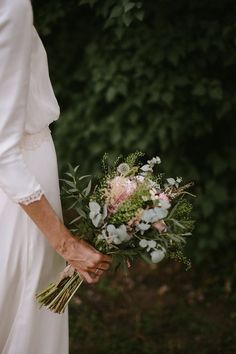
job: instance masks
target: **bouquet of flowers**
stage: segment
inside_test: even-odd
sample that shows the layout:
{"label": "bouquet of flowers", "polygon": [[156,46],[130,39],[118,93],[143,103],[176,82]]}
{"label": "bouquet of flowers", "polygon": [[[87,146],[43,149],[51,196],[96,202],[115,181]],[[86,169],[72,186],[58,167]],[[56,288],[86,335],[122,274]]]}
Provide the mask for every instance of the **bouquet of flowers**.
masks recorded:
{"label": "bouquet of flowers", "polygon": [[[119,157],[112,166],[109,165],[107,154],[104,155],[102,162],[104,173],[93,186],[91,176],[78,176],[78,167],[74,168],[70,166],[70,170],[67,174],[62,191],[65,198],[69,200],[69,208],[75,216],[69,226],[72,232],[85,240],[102,253],[112,255],[113,265],[116,270],[121,265],[128,268],[134,259],[140,258],[149,263],[157,263],[166,258],[177,260],[183,262],[188,270],[191,266],[191,262],[184,255],[184,248],[187,239],[191,234],[194,222],[191,216],[192,206],[188,196],[194,196],[186,190],[193,185],[192,183],[182,184],[182,177],[171,178],[159,172],[157,166],[161,161],[159,157],[155,157],[142,164],[143,153],[137,152],[129,155],[125,158]],[[48,288],[36,295],[39,304],[57,313],[62,313],[69,302],[83,281],[79,274],[69,264],[57,282],[50,284]]]}

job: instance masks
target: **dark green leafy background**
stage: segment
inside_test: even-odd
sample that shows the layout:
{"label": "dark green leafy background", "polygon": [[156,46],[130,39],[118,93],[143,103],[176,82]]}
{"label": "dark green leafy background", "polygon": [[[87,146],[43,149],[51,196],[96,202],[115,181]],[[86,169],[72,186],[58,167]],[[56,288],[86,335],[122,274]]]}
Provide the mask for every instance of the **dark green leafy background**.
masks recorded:
{"label": "dark green leafy background", "polygon": [[[159,155],[164,163],[159,167],[168,173],[167,177],[183,176],[185,181],[195,180],[193,191],[197,196],[194,206],[196,225],[194,235],[188,245],[188,253],[193,259],[194,268],[191,276],[171,272],[171,265],[160,272],[145,273],[142,268],[143,278],[137,271],[129,278],[122,278],[120,287],[112,278],[107,284],[101,283],[101,291],[81,290],[85,300],[79,311],[80,316],[75,312],[72,319],[72,351],[83,353],[93,350],[96,342],[97,353],[107,353],[190,354],[218,353],[230,354],[236,351],[236,338],[235,325],[236,311],[232,285],[235,278],[235,246],[236,242],[235,187],[236,154],[235,141],[236,97],[236,2],[232,0],[219,1],[155,0],[49,0],[45,2],[34,0],[35,22],[48,53],[51,79],[61,108],[61,119],[52,126],[62,178],[68,162],[81,165],[81,173],[98,173],[103,152],[109,152],[111,160],[119,154],[126,154],[137,149],[146,152],[148,157]],[[157,289],[160,285],[167,293],[157,298]],[[126,323],[129,317],[130,321],[128,328],[119,324]],[[105,340],[100,341],[102,327]],[[132,283],[128,291],[128,282]]]}

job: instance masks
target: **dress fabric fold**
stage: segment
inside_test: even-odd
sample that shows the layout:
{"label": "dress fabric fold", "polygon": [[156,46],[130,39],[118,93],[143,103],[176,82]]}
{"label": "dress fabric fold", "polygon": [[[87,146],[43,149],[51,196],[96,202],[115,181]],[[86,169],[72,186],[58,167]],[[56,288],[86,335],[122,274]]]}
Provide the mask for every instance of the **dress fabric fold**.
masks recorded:
{"label": "dress fabric fold", "polygon": [[33,14],[30,0],[0,0],[0,7],[0,354],[68,354],[68,311],[61,315],[55,314],[47,310],[39,308],[34,295],[45,288],[50,282],[55,281],[56,275],[64,269],[65,262],[50,245],[45,237],[20,206],[19,203],[30,204],[45,194],[58,216],[62,219],[56,152],[49,128],[49,124],[59,118],[60,110],[50,81],[46,51],[40,38],[33,24]]}
{"label": "dress fabric fold", "polygon": [[[0,310],[0,354],[68,354],[68,311],[61,315],[56,314],[44,309],[40,309],[35,298],[35,294],[46,287],[50,282],[54,281],[65,266],[65,262],[52,248],[45,237],[18,204],[11,201],[5,193],[0,188]],[[31,173],[35,175],[42,187],[47,198],[58,215],[62,218],[58,179],[57,162],[53,141],[49,131],[48,138],[38,142],[39,146],[32,149],[26,147],[22,151],[25,162]]]}

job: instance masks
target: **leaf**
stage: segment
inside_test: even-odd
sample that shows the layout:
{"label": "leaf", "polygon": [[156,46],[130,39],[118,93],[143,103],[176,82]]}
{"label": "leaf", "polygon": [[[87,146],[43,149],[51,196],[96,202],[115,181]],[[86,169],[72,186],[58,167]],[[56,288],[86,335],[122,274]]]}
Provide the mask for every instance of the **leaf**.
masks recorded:
{"label": "leaf", "polygon": [[78,190],[77,188],[73,188],[66,190],[71,193],[75,193],[79,191]]}
{"label": "leaf", "polygon": [[202,83],[198,83],[194,88],[192,92],[194,94],[192,95],[199,96],[204,96],[206,93],[206,89],[203,85]]}
{"label": "leaf", "polygon": [[124,11],[127,12],[134,8],[135,7],[135,3],[134,2],[131,2],[127,3],[124,7]]}
{"label": "leaf", "polygon": [[130,26],[130,25],[132,21],[132,17],[127,13],[126,13],[122,16],[123,22],[127,27]]}
{"label": "leaf", "polygon": [[86,178],[91,177],[91,175],[85,175],[80,177],[79,176],[79,181],[80,181]]}
{"label": "leaf", "polygon": [[185,229],[187,228],[180,223],[180,222],[173,218],[169,220],[172,220],[174,223],[175,224],[181,228],[184,229]]}
{"label": "leaf", "polygon": [[163,93],[161,97],[164,102],[168,105],[169,105],[173,102],[174,96],[171,92],[166,92],[164,93]]}
{"label": "leaf", "polygon": [[97,1],[98,0],[80,0],[79,2],[79,6],[84,5],[90,5],[88,6],[93,7]]}
{"label": "leaf", "polygon": [[181,243],[186,243],[186,241],[184,237],[177,235],[172,234],[168,234],[168,237],[172,240],[178,243],[183,242]]}
{"label": "leaf", "polygon": [[74,223],[80,219],[81,219],[82,216],[80,214],[79,216],[72,220],[69,224],[70,225]]}
{"label": "leaf", "polygon": [[71,210],[75,207],[78,202],[77,199],[75,202],[71,204],[69,208],[66,210]]}
{"label": "leaf", "polygon": [[112,86],[110,87],[109,87],[106,93],[106,99],[108,103],[112,102],[114,99],[116,95],[116,91],[117,92],[115,88]]}
{"label": "leaf", "polygon": [[119,5],[115,5],[117,6],[114,6],[110,14],[109,18],[114,18],[119,17],[122,13],[122,7]]}
{"label": "leaf", "polygon": [[81,216],[86,219],[87,219],[87,214],[82,210],[83,209],[77,206],[76,208],[75,206],[75,209],[79,214]]}
{"label": "leaf", "polygon": [[140,9],[142,6],[143,5],[141,1],[136,3],[136,7]]}
{"label": "leaf", "polygon": [[212,97],[214,99],[218,100],[222,100],[223,96],[223,92],[221,88],[222,87],[216,87],[212,89],[209,92],[210,97]]}
{"label": "leaf", "polygon": [[90,180],[87,186],[83,191],[83,194],[86,196],[88,196],[91,191],[92,183],[92,181]]}
{"label": "leaf", "polygon": [[144,17],[144,11],[142,10],[138,11],[137,11],[135,15],[136,17],[139,21],[143,21]]}
{"label": "leaf", "polygon": [[112,269],[115,273],[116,272],[122,263],[123,259],[121,256],[117,255],[113,255],[112,260]]}
{"label": "leaf", "polygon": [[66,184],[73,188],[77,190],[75,183],[64,179],[62,179],[60,180],[66,183]]}
{"label": "leaf", "polygon": [[149,264],[152,264],[151,258],[146,254],[142,253],[140,253],[140,257],[146,262]]}
{"label": "leaf", "polygon": [[65,172],[65,174],[72,178],[73,178],[72,174],[68,172]]}

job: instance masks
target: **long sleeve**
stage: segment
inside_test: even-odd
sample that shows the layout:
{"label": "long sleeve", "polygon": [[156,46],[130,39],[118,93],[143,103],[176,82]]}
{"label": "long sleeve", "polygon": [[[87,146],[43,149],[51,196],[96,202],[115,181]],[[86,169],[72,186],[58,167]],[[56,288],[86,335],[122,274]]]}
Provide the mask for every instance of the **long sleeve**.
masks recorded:
{"label": "long sleeve", "polygon": [[29,88],[31,49],[33,22],[32,6],[29,0],[1,0],[0,3],[0,187],[14,202],[26,204],[32,200],[41,198],[42,192],[41,188],[35,177],[31,174],[24,161],[19,144],[23,136],[26,119],[26,114],[27,100]]}

